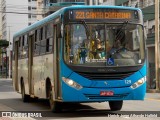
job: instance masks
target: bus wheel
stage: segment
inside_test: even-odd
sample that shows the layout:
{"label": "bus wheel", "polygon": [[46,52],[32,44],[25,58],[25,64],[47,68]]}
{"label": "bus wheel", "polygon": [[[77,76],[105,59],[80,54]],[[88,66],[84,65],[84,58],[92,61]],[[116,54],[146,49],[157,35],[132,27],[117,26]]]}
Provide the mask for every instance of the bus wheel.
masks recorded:
{"label": "bus wheel", "polygon": [[23,102],[29,102],[30,100],[30,96],[25,94],[25,87],[23,81],[21,85],[21,90],[22,98]]}
{"label": "bus wheel", "polygon": [[123,101],[109,101],[109,105],[111,110],[114,111],[116,111],[121,110],[121,109],[123,105]]}
{"label": "bus wheel", "polygon": [[61,103],[54,100],[53,99],[53,95],[52,88],[50,86],[50,90],[49,93],[50,91],[49,96],[49,100],[51,111],[56,113],[57,112],[61,112],[61,104],[60,106]]}

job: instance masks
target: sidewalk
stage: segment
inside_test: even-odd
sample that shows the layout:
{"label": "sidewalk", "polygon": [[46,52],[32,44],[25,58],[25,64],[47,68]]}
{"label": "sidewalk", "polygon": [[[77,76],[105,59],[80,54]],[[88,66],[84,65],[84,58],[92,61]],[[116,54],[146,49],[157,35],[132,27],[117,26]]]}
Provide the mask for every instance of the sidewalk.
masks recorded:
{"label": "sidewalk", "polygon": [[147,93],[160,93],[160,90],[152,89],[147,89]]}
{"label": "sidewalk", "polygon": [[12,80],[12,78],[0,78],[0,80]]}

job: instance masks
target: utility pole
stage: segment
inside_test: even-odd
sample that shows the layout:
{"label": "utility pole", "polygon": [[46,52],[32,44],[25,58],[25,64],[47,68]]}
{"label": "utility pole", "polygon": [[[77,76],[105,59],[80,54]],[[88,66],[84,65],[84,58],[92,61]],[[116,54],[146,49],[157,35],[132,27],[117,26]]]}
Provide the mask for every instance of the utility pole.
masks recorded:
{"label": "utility pole", "polygon": [[159,90],[159,54],[160,56],[159,51],[159,0],[155,0],[155,65],[156,69],[155,67],[156,73],[156,90]]}

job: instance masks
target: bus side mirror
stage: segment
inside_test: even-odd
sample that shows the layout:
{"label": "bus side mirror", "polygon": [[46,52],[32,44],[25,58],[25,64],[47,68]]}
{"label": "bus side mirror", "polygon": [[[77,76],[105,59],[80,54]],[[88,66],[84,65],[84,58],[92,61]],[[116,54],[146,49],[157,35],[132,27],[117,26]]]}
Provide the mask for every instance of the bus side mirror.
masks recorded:
{"label": "bus side mirror", "polygon": [[61,29],[60,27],[61,31],[61,37],[65,36],[64,35],[64,26],[65,25],[61,24]]}
{"label": "bus side mirror", "polygon": [[147,37],[146,28],[144,26],[144,38],[146,41]]}

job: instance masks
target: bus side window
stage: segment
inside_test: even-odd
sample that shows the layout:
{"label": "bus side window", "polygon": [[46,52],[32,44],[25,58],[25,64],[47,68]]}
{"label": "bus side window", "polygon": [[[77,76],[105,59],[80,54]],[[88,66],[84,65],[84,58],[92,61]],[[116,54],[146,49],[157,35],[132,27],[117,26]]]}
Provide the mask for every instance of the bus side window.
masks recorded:
{"label": "bus side window", "polygon": [[40,28],[39,39],[39,40],[43,40],[43,28],[44,27]]}
{"label": "bus side window", "polygon": [[24,45],[24,36],[23,34],[22,41],[22,48]]}
{"label": "bus side window", "polygon": [[49,52],[49,39],[47,39],[46,42],[46,52]]}
{"label": "bus side window", "polygon": [[24,35],[20,38],[22,38],[21,41],[22,43],[21,46],[22,44],[21,49],[21,58],[24,58]]}
{"label": "bus side window", "polygon": [[52,52],[53,42],[53,25],[54,24],[50,23],[46,26],[47,30],[45,30],[46,32],[45,31],[46,37],[45,35],[46,39],[46,52]]}
{"label": "bus side window", "polygon": [[47,37],[48,27],[48,23],[45,27],[45,33],[44,36],[46,40]]}
{"label": "bus side window", "polygon": [[46,41],[44,37],[45,37],[45,29],[46,31],[45,27],[42,27],[40,30],[40,54],[45,54],[46,50]]}
{"label": "bus side window", "polygon": [[35,37],[34,42],[34,56],[40,55],[39,54],[39,50],[40,46],[39,35],[40,37],[39,33],[40,35],[40,30],[38,29],[39,30],[35,30],[35,35],[34,39]]}
{"label": "bus side window", "polygon": [[13,38],[14,43],[13,41],[13,45],[12,56],[13,60],[15,60],[15,40]]}
{"label": "bus side window", "polygon": [[48,38],[46,41],[46,52],[52,52],[53,42],[53,38],[51,37],[52,38]]}
{"label": "bus side window", "polygon": [[49,32],[50,33],[48,33],[51,38],[50,39],[50,43],[51,47],[50,45],[49,49],[51,52],[55,50],[53,50],[54,48],[54,38],[53,40],[54,36],[53,32],[54,33],[53,27],[54,29],[53,24],[54,23],[50,23],[49,27],[50,25]]}
{"label": "bus side window", "polygon": [[21,37],[19,37],[19,44],[18,55],[18,59],[22,58],[21,57]]}
{"label": "bus side window", "polygon": [[40,50],[40,54],[45,54],[46,50],[46,40],[42,40],[41,43]]}
{"label": "bus side window", "polygon": [[28,57],[28,35],[26,34],[24,38],[24,56],[25,58]]}
{"label": "bus side window", "polygon": [[37,45],[36,46],[37,38],[37,30],[35,30],[35,35],[34,39],[35,37],[34,42],[34,53],[35,53]]}

